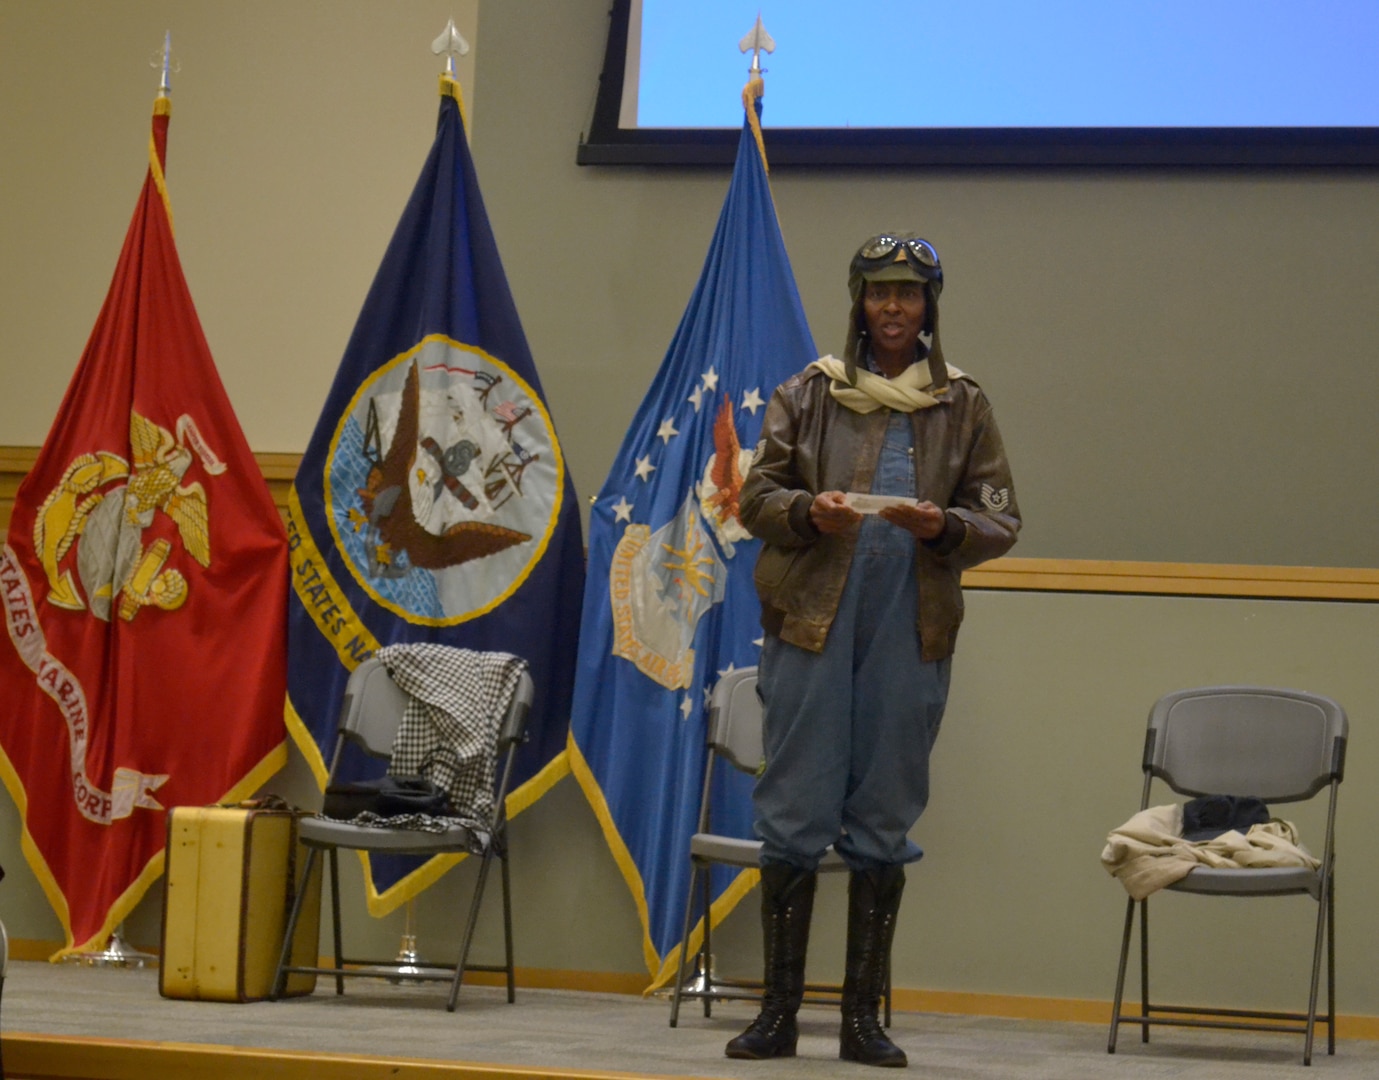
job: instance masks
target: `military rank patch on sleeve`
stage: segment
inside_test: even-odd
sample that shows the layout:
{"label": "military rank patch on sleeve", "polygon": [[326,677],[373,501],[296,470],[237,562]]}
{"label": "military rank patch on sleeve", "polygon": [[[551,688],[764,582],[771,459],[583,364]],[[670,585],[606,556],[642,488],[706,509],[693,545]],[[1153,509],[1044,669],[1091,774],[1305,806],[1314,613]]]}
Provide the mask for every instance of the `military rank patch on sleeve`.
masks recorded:
{"label": "military rank patch on sleeve", "polygon": [[995,512],[1003,512],[1009,508],[1010,502],[1010,491],[1006,488],[995,489],[990,484],[982,483],[980,489],[980,500],[985,509]]}

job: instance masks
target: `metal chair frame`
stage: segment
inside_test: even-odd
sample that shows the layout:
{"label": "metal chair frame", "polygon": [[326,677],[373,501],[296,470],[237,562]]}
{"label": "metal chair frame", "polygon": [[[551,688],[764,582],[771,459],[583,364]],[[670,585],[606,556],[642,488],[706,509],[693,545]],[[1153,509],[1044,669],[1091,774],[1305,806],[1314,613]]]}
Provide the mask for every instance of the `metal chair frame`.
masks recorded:
{"label": "metal chair frame", "polygon": [[[712,899],[711,866],[728,865],[746,869],[758,867],[761,842],[716,834],[712,831],[711,798],[716,761],[720,759],[750,775],[756,775],[763,757],[761,730],[761,703],[756,691],[757,667],[747,667],[721,676],[712,696],[706,730],[707,751],[698,824],[690,843],[691,872],[678,965],[672,996],[670,1027],[677,1027],[682,999],[702,999],[705,1018],[711,1017],[714,1000],[761,1000],[763,988],[762,980],[721,977],[713,970],[712,929],[709,915]],[[804,1002],[812,1004],[837,1004],[841,999],[841,985],[806,983]],[[692,972],[688,969],[688,946],[696,909],[702,916],[703,934]],[[821,874],[846,873],[850,869],[831,845],[826,851],[818,868]],[[887,958],[884,1000],[884,1025],[890,1026],[892,1001],[889,956]]]}
{"label": "metal chair frame", "polygon": [[[9,955],[9,940],[3,922],[0,922],[0,995],[3,994],[4,983],[8,973]],[[0,1080],[5,1076],[3,1064],[3,1040],[0,1040]],[[0,871],[0,876],[3,876],[3,871]]]}
{"label": "metal chair frame", "polygon": [[[1349,723],[1342,707],[1327,697],[1302,691],[1251,686],[1213,686],[1178,691],[1161,697],[1150,712],[1142,765],[1145,777],[1140,809],[1148,809],[1152,784],[1156,777],[1178,794],[1193,796],[1214,794],[1259,797],[1271,803],[1299,802],[1329,792],[1324,844],[1319,869],[1261,868],[1195,869],[1168,890],[1203,895],[1252,896],[1311,895],[1318,907],[1307,1012],[1298,1012],[1152,1004],[1149,989],[1148,901],[1127,901],[1107,1053],[1115,1053],[1119,1024],[1139,1024],[1142,1042],[1148,1043],[1151,1025],[1296,1033],[1305,1036],[1303,1065],[1311,1064],[1316,1023],[1327,1025],[1327,1054],[1335,1054],[1334,828],[1338,788],[1343,776]],[[1140,1012],[1136,1014],[1121,1011],[1130,943],[1137,906],[1140,914]],[[1324,940],[1327,969],[1327,1009],[1322,1016],[1316,1011]]]}
{"label": "metal chair frame", "polygon": [[[307,850],[303,877],[308,881],[316,859],[325,851],[329,857],[333,928],[334,966],[292,966],[290,953],[305,891],[300,889],[289,917],[272,998],[281,997],[289,974],[302,972],[335,977],[337,995],[343,995],[345,977],[385,977],[391,980],[451,982],[446,1010],[454,1012],[465,972],[505,972],[508,1003],[516,1001],[506,808],[505,803],[517,747],[526,739],[526,724],[535,689],[530,675],[524,671],[500,727],[497,742],[499,774],[488,838],[477,856],[480,860],[458,957],[455,963],[418,962],[411,956],[379,960],[346,957],[342,944],[338,858],[340,848],[425,856],[470,851],[475,833],[458,825],[445,834],[371,828],[306,817],[300,822],[300,841]],[[355,745],[370,757],[387,761],[407,700],[378,659],[370,657],[355,670],[348,681],[329,775],[334,779],[348,743]],[[495,858],[500,864],[506,961],[502,965],[470,963],[469,956],[489,872]]]}

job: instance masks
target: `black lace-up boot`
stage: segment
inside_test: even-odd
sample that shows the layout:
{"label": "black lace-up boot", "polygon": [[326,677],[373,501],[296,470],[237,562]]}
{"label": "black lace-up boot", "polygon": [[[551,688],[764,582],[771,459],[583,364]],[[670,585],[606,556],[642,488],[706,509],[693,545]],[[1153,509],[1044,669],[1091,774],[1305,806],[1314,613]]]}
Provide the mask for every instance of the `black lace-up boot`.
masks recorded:
{"label": "black lace-up boot", "polygon": [[815,872],[801,870],[788,864],[771,862],[762,866],[762,913],[765,986],[760,1014],[746,1030],[727,1044],[726,1055],[731,1058],[758,1059],[795,1056],[798,1035],[796,1017],[804,992],[806,952],[817,877]]}
{"label": "black lace-up boot", "polygon": [[885,988],[887,967],[905,878],[903,865],[896,864],[870,870],[853,872],[850,877],[845,980],[843,990],[839,1057],[844,1060],[885,1067],[904,1067],[908,1064],[906,1054],[888,1038],[878,1019],[879,1000]]}

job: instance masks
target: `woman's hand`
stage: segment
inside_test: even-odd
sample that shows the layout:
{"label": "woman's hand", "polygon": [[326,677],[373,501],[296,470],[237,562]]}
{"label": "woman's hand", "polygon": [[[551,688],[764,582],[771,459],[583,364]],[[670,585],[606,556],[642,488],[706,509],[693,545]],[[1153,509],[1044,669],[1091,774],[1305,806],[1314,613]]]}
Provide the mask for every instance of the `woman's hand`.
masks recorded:
{"label": "woman's hand", "polygon": [[811,522],[818,531],[824,534],[834,535],[841,534],[861,520],[861,515],[846,503],[846,495],[840,491],[825,491],[814,496],[809,512]]}
{"label": "woman's hand", "polygon": [[892,524],[904,529],[920,540],[931,540],[937,538],[943,531],[945,524],[945,511],[929,500],[917,505],[900,505],[888,507],[880,511],[879,516]]}

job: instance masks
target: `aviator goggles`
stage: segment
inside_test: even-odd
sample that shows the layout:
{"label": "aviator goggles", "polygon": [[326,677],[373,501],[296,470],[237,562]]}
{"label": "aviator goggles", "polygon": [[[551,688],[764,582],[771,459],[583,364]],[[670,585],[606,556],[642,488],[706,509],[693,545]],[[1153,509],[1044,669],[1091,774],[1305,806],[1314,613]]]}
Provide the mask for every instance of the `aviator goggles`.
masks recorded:
{"label": "aviator goggles", "polygon": [[911,238],[899,237],[883,234],[868,241],[859,250],[853,260],[854,271],[864,273],[876,271],[898,261],[898,254],[902,253],[905,260],[924,281],[942,280],[942,273],[936,251],[927,241],[916,237]]}

